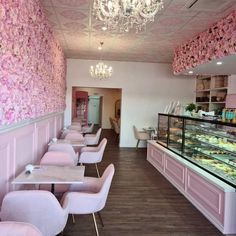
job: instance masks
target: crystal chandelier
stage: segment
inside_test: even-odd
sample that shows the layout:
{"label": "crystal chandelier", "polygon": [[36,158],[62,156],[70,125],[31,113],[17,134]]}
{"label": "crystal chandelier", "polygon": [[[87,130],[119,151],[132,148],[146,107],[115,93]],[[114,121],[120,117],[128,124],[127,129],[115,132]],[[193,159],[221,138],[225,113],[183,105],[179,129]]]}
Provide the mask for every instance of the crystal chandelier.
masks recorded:
{"label": "crystal chandelier", "polygon": [[154,18],[157,12],[163,8],[163,0],[94,0],[93,10],[93,14],[95,15],[97,19],[101,20],[104,24],[105,28],[112,30],[118,30],[121,32],[129,32],[133,28],[138,32],[146,28],[146,24],[150,22],[154,22]]}
{"label": "crystal chandelier", "polygon": [[[90,75],[94,78],[102,79],[106,79],[111,77],[113,71],[111,66],[108,67],[106,64],[101,61],[95,66],[91,66],[90,69]],[[103,42],[100,42],[100,45],[99,50],[102,50]]]}

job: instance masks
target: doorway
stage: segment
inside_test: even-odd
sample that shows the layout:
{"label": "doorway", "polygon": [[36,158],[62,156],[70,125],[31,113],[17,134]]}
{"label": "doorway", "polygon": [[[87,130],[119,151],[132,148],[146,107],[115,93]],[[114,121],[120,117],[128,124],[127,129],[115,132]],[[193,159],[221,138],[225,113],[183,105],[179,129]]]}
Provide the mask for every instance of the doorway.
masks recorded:
{"label": "doorway", "polygon": [[101,115],[102,107],[102,97],[97,95],[90,95],[88,101],[88,123],[97,125],[101,126],[102,114]]}

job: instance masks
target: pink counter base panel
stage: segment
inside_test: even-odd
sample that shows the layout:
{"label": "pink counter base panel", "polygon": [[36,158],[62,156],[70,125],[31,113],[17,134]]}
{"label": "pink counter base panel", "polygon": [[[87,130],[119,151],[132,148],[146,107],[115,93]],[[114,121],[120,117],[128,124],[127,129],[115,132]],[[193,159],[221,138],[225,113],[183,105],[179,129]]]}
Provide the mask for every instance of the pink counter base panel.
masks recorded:
{"label": "pink counter base panel", "polygon": [[191,169],[191,165],[186,164],[188,161],[181,161],[181,158],[178,157],[176,158],[177,155],[166,149],[160,145],[154,142],[150,141],[148,143],[147,160],[183,194],[199,211],[203,213],[210,222],[214,225],[223,233],[229,235],[236,235],[236,194],[235,190],[231,187],[225,189],[221,186],[219,186],[208,179],[207,174],[204,176],[198,172],[197,168]]}

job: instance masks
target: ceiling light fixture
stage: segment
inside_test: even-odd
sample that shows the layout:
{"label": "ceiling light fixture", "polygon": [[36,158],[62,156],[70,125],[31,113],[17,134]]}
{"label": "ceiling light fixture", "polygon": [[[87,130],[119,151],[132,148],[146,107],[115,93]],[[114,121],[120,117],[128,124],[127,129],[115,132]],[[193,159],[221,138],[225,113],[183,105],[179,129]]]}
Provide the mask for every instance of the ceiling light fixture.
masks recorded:
{"label": "ceiling light fixture", "polygon": [[193,71],[190,71],[187,73],[192,74],[193,74]]}
{"label": "ceiling light fixture", "polygon": [[[95,66],[91,66],[90,69],[90,73],[91,77],[101,79],[106,79],[111,77],[113,71],[111,66],[108,67],[106,64],[101,61],[101,56],[100,58],[100,62]],[[98,49],[101,51],[102,51],[102,47],[104,43],[102,42],[100,42],[100,45]]]}
{"label": "ceiling light fixture", "polygon": [[221,61],[216,62],[217,65],[222,65],[224,63]]}
{"label": "ceiling light fixture", "polygon": [[157,12],[164,7],[163,0],[94,0],[93,10],[93,14],[95,15],[97,19],[101,20],[106,28],[110,30],[117,30],[121,32],[129,32],[133,28],[138,32],[146,29],[146,24],[150,22],[154,22],[154,18]]}

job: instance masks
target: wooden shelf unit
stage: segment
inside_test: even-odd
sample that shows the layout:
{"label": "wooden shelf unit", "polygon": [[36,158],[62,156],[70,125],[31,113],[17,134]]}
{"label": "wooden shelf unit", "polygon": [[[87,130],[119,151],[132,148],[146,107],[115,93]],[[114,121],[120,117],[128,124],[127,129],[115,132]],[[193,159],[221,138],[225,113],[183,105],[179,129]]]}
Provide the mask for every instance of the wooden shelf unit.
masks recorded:
{"label": "wooden shelf unit", "polygon": [[225,100],[228,90],[228,76],[226,75],[219,75],[215,76],[211,75],[206,75],[204,76],[197,76],[196,79],[196,89],[195,94],[196,96],[195,101],[198,106],[201,106],[202,109],[206,111],[211,111],[215,110],[215,111],[223,109],[225,106]]}

